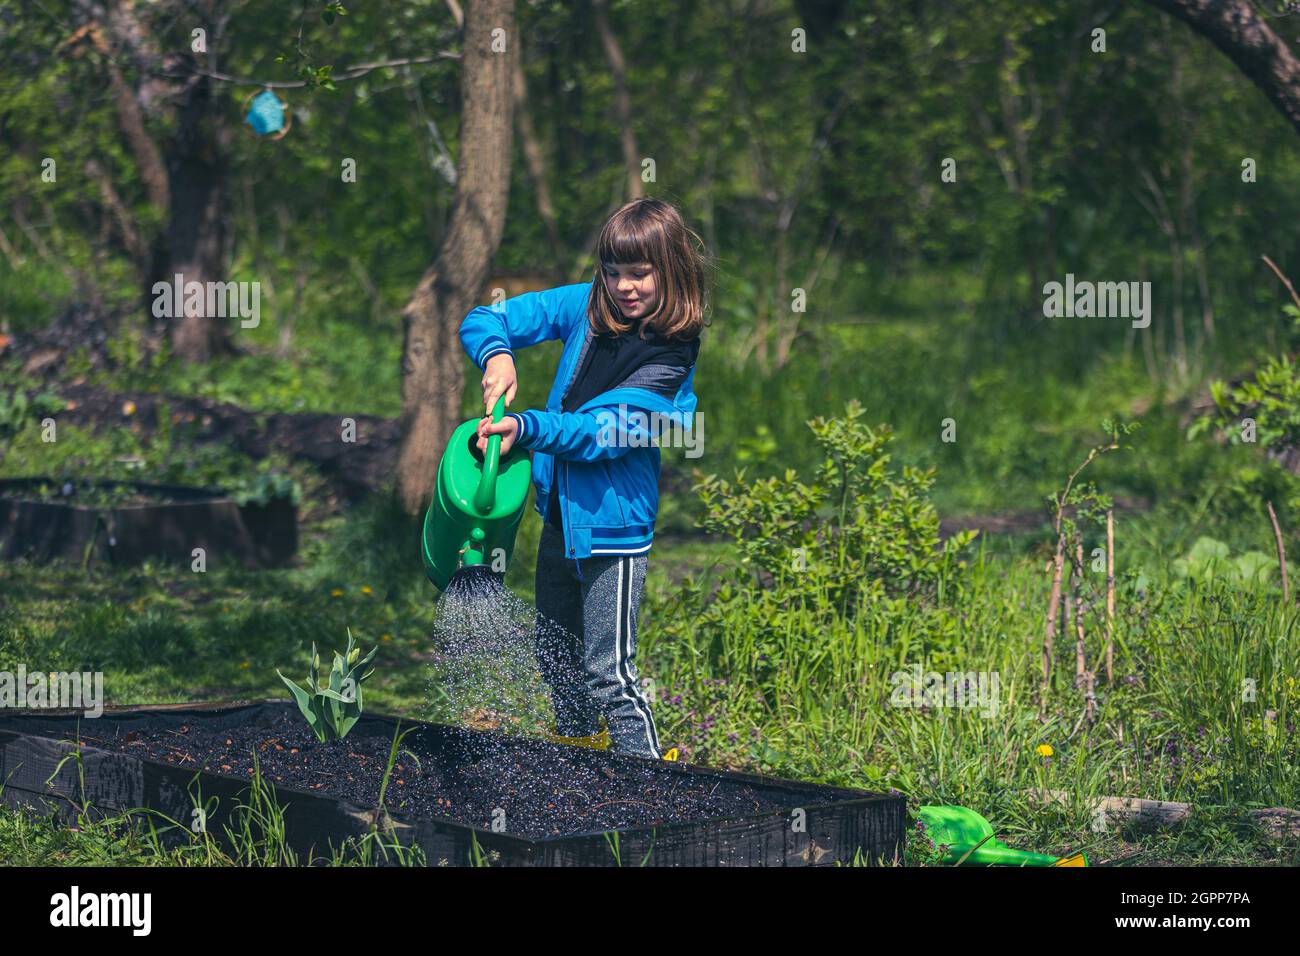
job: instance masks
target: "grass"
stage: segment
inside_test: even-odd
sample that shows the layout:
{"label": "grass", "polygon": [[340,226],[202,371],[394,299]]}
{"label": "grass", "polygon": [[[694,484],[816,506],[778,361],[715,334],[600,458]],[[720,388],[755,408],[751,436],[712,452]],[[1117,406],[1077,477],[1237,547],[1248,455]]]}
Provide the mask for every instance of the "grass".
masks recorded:
{"label": "grass", "polygon": [[[1123,326],[1075,327],[1038,322],[1013,341],[993,341],[983,329],[968,288],[922,275],[901,283],[885,300],[846,285],[782,368],[767,376],[734,363],[726,311],[715,316],[695,376],[704,421],[705,455],[695,461],[667,453],[666,468],[684,478],[693,470],[808,468],[812,463],[804,422],[813,415],[837,415],[851,397],[863,402],[872,421],[887,421],[897,430],[902,461],[940,469],[934,497],[945,514],[1034,509],[1103,417],[1143,418],[1133,460],[1097,469],[1113,493],[1145,499],[1165,498],[1228,476],[1250,452],[1184,440],[1179,402],[1197,391],[1205,375],[1154,383],[1139,349],[1125,350]],[[358,336],[357,318],[321,301],[318,321],[296,325],[289,355],[278,352],[278,319],[269,314],[257,329],[238,331],[238,344],[247,351],[194,369],[166,357],[144,358],[143,330],[127,326],[114,341],[115,369],[99,372],[75,352],[64,374],[118,390],[203,395],[263,411],[305,411],[396,416],[399,411],[401,334],[394,315]],[[74,432],[58,446],[29,448],[24,465],[53,467],[72,457],[101,462],[132,454],[149,455],[127,431],[97,438]],[[514,408],[540,407],[549,390],[558,354],[556,342],[519,352],[520,392]],[[479,372],[465,361],[464,415],[476,414]],[[1226,343],[1214,359],[1232,371],[1241,364],[1233,343]],[[0,385],[32,387],[11,364],[0,371]],[[199,471],[222,469],[191,447]],[[113,441],[112,456],[92,449],[96,440]],[[955,431],[955,440],[944,440],[947,421]],[[0,462],[4,474],[16,474],[15,466]],[[146,472],[163,467],[150,459]],[[669,522],[674,502],[665,502]]]}
{"label": "grass", "polygon": [[[7,865],[29,867],[165,866],[172,867],[300,866],[309,863],[285,842],[284,809],[272,789],[256,773],[248,790],[231,813],[236,825],[224,827],[220,839],[192,821],[175,821],[146,808],[105,815],[89,805],[78,807],[67,823],[56,816],[0,809],[0,861]],[[425,866],[420,848],[405,848],[376,829],[362,837],[346,839],[342,845],[323,848],[309,862],[334,866],[371,866],[381,862],[387,865]],[[193,794],[196,811],[204,807],[201,794]]]}
{"label": "grass", "polygon": [[[811,654],[799,628],[768,661],[753,627],[739,619],[721,648],[669,642],[656,622],[656,594],[689,566],[704,574],[719,556],[703,541],[669,541],[657,545],[643,631],[642,673],[655,681],[661,735],[693,760],[851,786],[898,789],[931,802],[955,802],[984,811],[1012,845],[1054,852],[1084,848],[1096,860],[1141,853],[1148,860],[1206,863],[1296,863],[1297,847],[1269,843],[1254,831],[1246,812],[1252,807],[1300,805],[1293,721],[1300,650],[1300,621],[1271,594],[1199,589],[1168,579],[1141,601],[1132,585],[1122,592],[1116,686],[1103,688],[1102,719],[1091,729],[1077,726],[1083,703],[1061,666],[1045,720],[1032,702],[1047,580],[1036,560],[1012,554],[977,553],[953,605],[960,609],[959,641],[943,643],[921,613],[892,620],[862,618],[828,635],[819,621],[807,622],[825,653]],[[429,718],[426,657],[433,596],[416,561],[391,557],[411,529],[395,510],[375,502],[307,537],[303,569],[255,573],[209,571],[202,580],[185,570],[158,566],[81,575],[63,567],[0,566],[0,590],[15,596],[0,612],[0,668],[103,670],[112,704],[282,695],[274,668],[294,668],[313,639],[325,646],[348,629],[381,646],[380,665],[367,687],[367,704],[376,711]],[[71,834],[2,813],[0,859],[81,860],[107,853],[115,862],[194,862],[170,849],[153,858],[144,837],[106,826]],[[890,707],[890,673],[916,665],[926,670],[998,672],[1002,696],[996,720],[969,709]],[[1103,794],[1193,802],[1198,809],[1189,825],[1174,833],[1092,834],[1087,802]],[[1037,786],[1070,793],[1069,806],[1046,811],[1029,798]],[[522,539],[511,582],[523,593],[532,551]],[[1248,705],[1239,698],[1245,677],[1255,680],[1256,699]],[[1051,760],[1034,754],[1041,742],[1054,747]],[[755,695],[753,675],[761,673],[765,694]]]}
{"label": "grass", "polygon": [[[649,640],[647,650],[660,698],[658,712],[664,738],[680,744],[693,759],[852,786],[897,788],[928,803],[956,803],[983,811],[1011,844],[1057,854],[1083,848],[1097,861],[1141,853],[1153,861],[1245,863],[1300,862],[1300,846],[1272,844],[1262,838],[1247,814],[1250,808],[1297,805],[1295,704],[1300,618],[1274,595],[1174,589],[1167,600],[1123,598],[1115,684],[1102,686],[1101,719],[1091,727],[1082,721],[1083,696],[1071,687],[1064,655],[1059,659],[1048,707],[1042,715],[1034,699],[1046,588],[1045,575],[1027,563],[979,557],[956,604],[962,610],[958,642],[937,641],[921,614],[863,620],[828,632],[820,621],[820,656],[793,630],[786,645],[773,648],[743,615],[723,624],[720,642]],[[923,710],[891,705],[891,675],[915,666],[928,671],[998,674],[1001,692],[996,715],[973,708],[936,707]],[[1113,794],[1192,803],[1197,809],[1190,824],[1174,833],[1092,833],[1090,802]],[[1040,788],[1065,791],[1068,806],[1047,810],[1031,797]],[[1247,677],[1255,683],[1254,699],[1242,700]],[[1044,743],[1053,749],[1048,759],[1035,752]]]}
{"label": "grass", "polygon": [[[1195,382],[1160,393],[1142,364],[1114,349],[1067,361],[1039,329],[1021,343],[985,344],[958,302],[950,313],[935,307],[864,317],[860,327],[829,327],[773,378],[738,371],[706,347],[696,383],[706,417],[706,456],[695,463],[666,452],[666,480],[680,489],[693,468],[727,474],[738,464],[758,474],[811,466],[806,419],[837,413],[849,396],[863,399],[870,419],[894,424],[902,463],[938,466],[935,501],[942,515],[1039,509],[1107,415],[1144,414],[1132,451],[1101,461],[1090,474],[1105,492],[1141,499],[1148,508],[1119,518],[1116,560],[1121,571],[1115,682],[1101,685],[1098,722],[1080,723],[1084,700],[1072,684],[1066,637],[1045,709],[1035,699],[1048,580],[1043,570],[1052,542],[1040,531],[979,540],[962,578],[948,581],[941,608],[902,607],[836,621],[793,611],[778,634],[740,612],[719,631],[673,616],[670,598],[688,576],[709,584],[735,557],[729,545],[693,532],[697,506],[687,493],[665,494],[642,620],[641,674],[654,680],[661,737],[691,760],[852,786],[900,789],[916,803],[955,802],[980,810],[1010,845],[1047,852],[1087,851],[1094,862],[1250,865],[1300,863],[1298,846],[1264,839],[1248,814],[1259,806],[1300,806],[1295,710],[1300,660],[1300,622],[1274,589],[1195,585],[1172,572],[1200,535],[1272,554],[1271,532],[1257,505],[1235,488],[1234,474],[1255,460],[1250,449],[1186,440],[1174,399],[1194,391]],[[362,645],[382,648],[366,701],[376,711],[423,719],[444,717],[427,686],[434,592],[423,576],[416,548],[419,525],[382,494],[341,516],[321,517],[303,529],[300,568],[268,571],[214,568],[201,575],[165,565],[83,572],[66,566],[0,564],[0,669],[103,670],[111,704],[284,695],[275,668],[294,676],[309,645],[342,646],[349,627]],[[152,369],[123,342],[124,366],[101,380],[109,387],[210,394],[254,408],[394,414],[398,366],[391,334],[356,361],[351,325],[325,322],[297,329],[292,361],[270,358],[270,322],[249,342],[264,351],[225,361],[199,378],[169,365]],[[228,450],[194,447],[182,429],[148,440],[126,428],[103,432],[61,426],[58,443],[45,445],[30,429],[9,444],[2,475],[56,472],[231,482],[273,465],[290,471],[311,501],[320,483],[309,467],[278,459],[258,463]],[[86,821],[75,829],[0,810],[0,861],[65,864],[200,865],[289,862],[274,841],[275,810],[255,792],[244,848],[221,854],[202,842],[165,848],[142,820]],[[1000,695],[996,719],[969,708],[891,706],[891,674],[912,669],[998,674]],[[1089,802],[1102,794],[1191,802],[1197,809],[1186,826],[1168,832],[1093,831]],[[520,532],[508,586],[530,601],[540,519],[528,511]],[[543,402],[556,356],[551,346],[521,354],[521,407]],[[1045,808],[1032,797],[1040,787],[1066,791],[1066,804]],[[118,475],[116,458],[143,457],[144,469]],[[466,416],[474,412],[475,374],[467,369]],[[955,420],[957,441],[940,438],[944,418]],[[1088,640],[1095,656],[1100,636],[1092,617]],[[365,862],[383,851],[372,846],[353,859]],[[23,384],[10,366],[0,384]]]}

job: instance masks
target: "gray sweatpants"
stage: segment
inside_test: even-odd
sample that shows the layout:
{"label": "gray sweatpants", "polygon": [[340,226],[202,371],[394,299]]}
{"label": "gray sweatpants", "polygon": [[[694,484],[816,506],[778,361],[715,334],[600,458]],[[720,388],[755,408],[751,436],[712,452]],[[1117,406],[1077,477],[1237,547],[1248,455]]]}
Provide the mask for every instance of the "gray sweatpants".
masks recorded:
{"label": "gray sweatpants", "polygon": [[543,678],[551,688],[559,735],[584,737],[598,732],[600,715],[607,719],[612,749],[627,753],[659,759],[659,741],[649,706],[642,692],[635,665],[637,613],[645,582],[646,555],[595,556],[576,562],[565,555],[562,533],[545,523],[540,540],[535,579],[535,600],[539,614],[535,637],[537,655]]}

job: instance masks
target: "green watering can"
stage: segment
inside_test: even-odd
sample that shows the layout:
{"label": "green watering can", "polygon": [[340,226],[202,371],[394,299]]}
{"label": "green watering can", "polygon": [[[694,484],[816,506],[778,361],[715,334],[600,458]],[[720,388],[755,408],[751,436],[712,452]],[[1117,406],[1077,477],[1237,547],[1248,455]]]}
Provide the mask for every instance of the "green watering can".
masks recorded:
{"label": "green watering can", "polygon": [[1061,857],[1012,849],[997,841],[991,824],[980,813],[958,806],[922,806],[916,812],[926,827],[929,838],[937,845],[944,844],[949,848],[940,862],[950,865],[991,866],[1050,867],[1087,867],[1087,859],[1083,852]]}
{"label": "green watering can", "polygon": [[[422,556],[427,575],[434,585],[445,591],[453,576],[464,567],[503,571],[512,555],[517,530],[524,510],[531,477],[531,461],[525,449],[514,448],[503,458],[500,453],[501,435],[490,436],[485,454],[477,450],[477,418],[461,424],[453,433],[440,462],[434,494],[424,520],[422,536]],[[497,423],[504,415],[505,397],[497,400],[491,419]]]}

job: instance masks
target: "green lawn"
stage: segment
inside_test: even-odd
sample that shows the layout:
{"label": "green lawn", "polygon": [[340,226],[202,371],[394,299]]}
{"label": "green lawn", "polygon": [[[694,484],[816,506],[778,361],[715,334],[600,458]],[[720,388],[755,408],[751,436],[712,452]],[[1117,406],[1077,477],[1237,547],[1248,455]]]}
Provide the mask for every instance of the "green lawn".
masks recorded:
{"label": "green lawn", "polygon": [[[1061,635],[1056,676],[1042,713],[1035,701],[1052,542],[1042,530],[978,540],[937,607],[899,607],[850,619],[787,616],[781,632],[740,613],[719,629],[682,616],[673,602],[688,578],[708,585],[735,563],[734,546],[694,530],[701,506],[685,491],[665,496],[643,612],[642,674],[653,680],[662,737],[695,761],[859,787],[900,789],[915,803],[955,802],[983,811],[1011,844],[1053,853],[1083,848],[1098,862],[1300,863],[1296,842],[1271,842],[1251,822],[1252,808],[1300,805],[1295,705],[1300,643],[1296,612],[1282,610],[1276,580],[1253,586],[1188,581],[1174,570],[1200,537],[1214,537],[1233,551],[1272,554],[1271,530],[1237,474],[1257,462],[1251,449],[1186,439],[1178,407],[1153,391],[1136,361],[1100,360],[1084,370],[1034,378],[1030,351],[993,352],[973,364],[959,357],[968,343],[933,315],[874,321],[814,355],[805,351],[770,380],[707,362],[697,373],[708,453],[695,462],[666,451],[664,467],[674,488],[689,488],[692,472],[810,473],[817,453],[804,422],[814,414],[835,415],[849,396],[863,398],[869,420],[895,426],[894,465],[938,466],[933,499],[941,515],[1036,510],[1100,434],[1101,418],[1143,410],[1131,449],[1106,458],[1088,473],[1104,491],[1138,500],[1144,510],[1119,517],[1116,554],[1120,576],[1114,684],[1100,684],[1097,723],[1080,723],[1084,698],[1071,682],[1070,635]],[[458,720],[428,688],[434,599],[414,546],[419,526],[381,494],[362,506],[303,527],[300,568],[257,572],[215,567],[202,574],[164,565],[118,570],[0,564],[0,669],[101,670],[114,705],[286,695],[275,669],[297,675],[309,646],[343,647],[349,628],[363,646],[380,646],[379,668],[367,687],[368,708],[423,719]],[[229,360],[203,382],[136,364],[100,380],[113,387],[213,394],[251,406],[395,414],[396,354],[325,366],[312,363],[343,344],[327,323],[302,330],[293,361],[268,364],[265,354]],[[225,449],[194,447],[180,431],[147,439],[128,430],[63,429],[57,444],[44,444],[31,426],[9,442],[0,475],[64,472],[231,483],[275,466],[294,475],[310,505],[321,489],[311,467],[277,458],[258,463]],[[74,833],[0,812],[0,859],[18,862],[219,862],[207,847],[169,856],[140,836],[96,826]],[[910,670],[997,673],[1001,698],[996,718],[959,708],[917,709],[891,706],[891,675]],[[1194,803],[1191,822],[1171,832],[1093,832],[1089,800],[1108,794]],[[527,513],[507,583],[530,601],[539,518]],[[549,346],[521,360],[521,406],[542,402],[555,356]],[[1065,805],[1046,809],[1032,799],[1037,787],[1065,791]],[[1095,657],[1101,638],[1092,606],[1087,641]],[[939,438],[946,417],[956,419],[956,443]],[[118,458],[144,458],[144,469],[128,472]],[[476,389],[471,372],[464,402],[470,415]],[[25,384],[9,365],[0,385]],[[1257,697],[1242,700],[1249,679]]]}

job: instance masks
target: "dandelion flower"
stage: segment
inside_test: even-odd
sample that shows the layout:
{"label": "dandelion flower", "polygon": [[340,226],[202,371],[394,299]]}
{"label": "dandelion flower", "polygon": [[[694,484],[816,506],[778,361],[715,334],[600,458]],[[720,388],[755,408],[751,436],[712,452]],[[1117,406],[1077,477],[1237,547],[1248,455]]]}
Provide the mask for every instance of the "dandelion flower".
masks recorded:
{"label": "dandelion flower", "polygon": [[338,598],[342,596],[344,592],[340,589],[334,589],[330,592],[332,598]]}
{"label": "dandelion flower", "polygon": [[1053,756],[1054,751],[1050,744],[1040,744],[1036,749],[1036,754],[1041,757],[1046,758]]}

